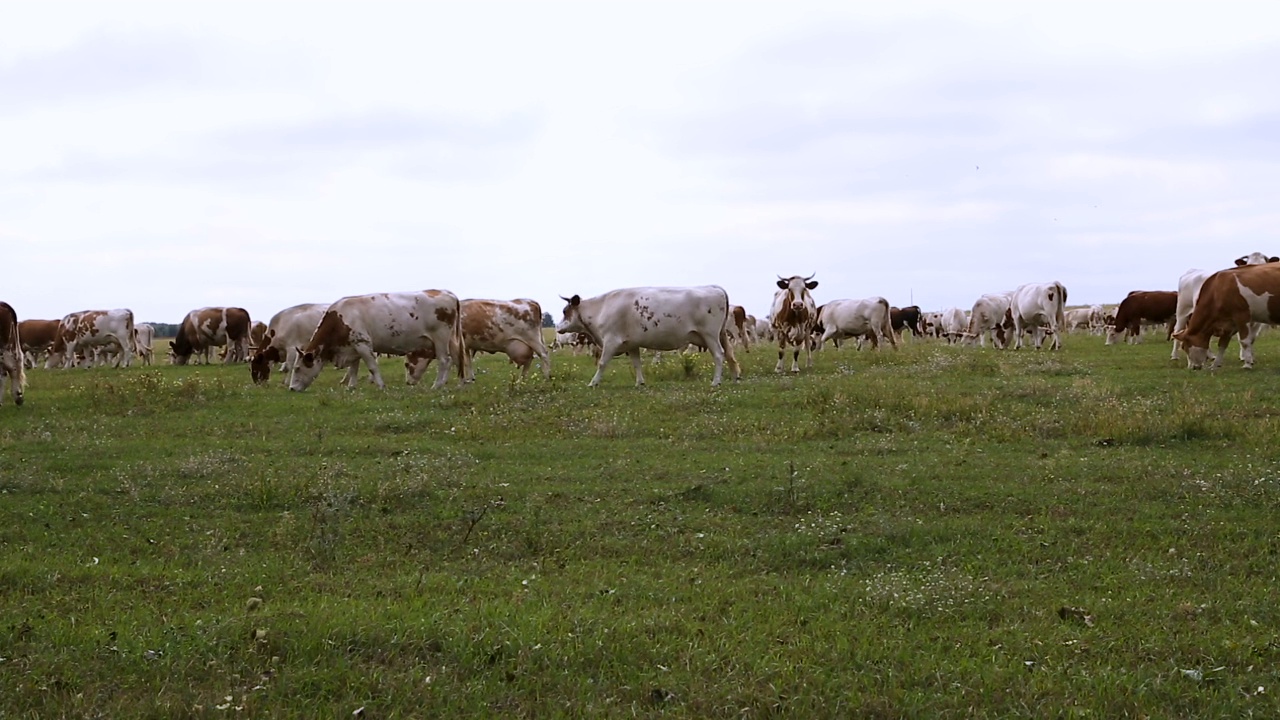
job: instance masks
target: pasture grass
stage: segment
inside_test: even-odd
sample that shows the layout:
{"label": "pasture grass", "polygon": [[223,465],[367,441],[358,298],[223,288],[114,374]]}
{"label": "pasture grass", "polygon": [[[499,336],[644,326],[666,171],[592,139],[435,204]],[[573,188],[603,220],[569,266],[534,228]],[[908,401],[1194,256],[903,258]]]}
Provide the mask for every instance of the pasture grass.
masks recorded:
{"label": "pasture grass", "polygon": [[949,347],[929,340],[878,353],[827,349],[799,376],[773,374],[774,349],[739,352],[745,379],[713,390],[706,355],[646,360],[647,387],[635,389],[625,357],[611,363],[601,387],[588,389],[592,358],[556,352],[553,380],[520,380],[505,358],[482,357],[476,384],[437,391],[400,385],[401,362],[384,360],[388,389],[341,389],[332,370],[304,394],[251,385],[246,365],[31,372],[26,406],[0,405],[0,717],[434,717],[473,716],[540,717],[1231,717],[1280,715],[1280,610],[1273,597],[1280,548],[1277,378],[1280,342],[1268,334],[1258,342],[1258,369],[1190,373],[1160,342],[1106,348],[1097,336],[1071,335],[1060,353]]}

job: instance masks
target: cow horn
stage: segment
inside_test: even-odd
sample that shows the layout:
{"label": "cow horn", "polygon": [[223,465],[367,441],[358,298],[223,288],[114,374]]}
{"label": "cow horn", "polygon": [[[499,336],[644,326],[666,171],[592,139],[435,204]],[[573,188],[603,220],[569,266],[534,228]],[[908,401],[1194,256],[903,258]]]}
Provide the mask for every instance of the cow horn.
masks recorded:
{"label": "cow horn", "polygon": [[816,272],[805,278],[806,281],[812,280],[813,278],[816,274]]}

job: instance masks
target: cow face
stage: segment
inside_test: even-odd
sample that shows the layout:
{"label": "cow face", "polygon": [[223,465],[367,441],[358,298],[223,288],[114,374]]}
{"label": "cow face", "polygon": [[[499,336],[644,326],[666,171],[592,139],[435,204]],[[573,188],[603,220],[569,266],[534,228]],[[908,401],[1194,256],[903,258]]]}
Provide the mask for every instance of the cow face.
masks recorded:
{"label": "cow face", "polygon": [[1234,262],[1236,266],[1257,265],[1276,262],[1280,262],[1280,257],[1268,256],[1259,252],[1254,252],[1236,259]]}
{"label": "cow face", "polygon": [[812,307],[812,300],[808,292],[818,286],[818,281],[807,278],[803,278],[799,276],[794,276],[785,279],[780,277],[776,284],[780,289],[786,291],[789,304],[792,313],[802,317],[806,306],[805,300],[809,297],[809,303]]}
{"label": "cow face", "polygon": [[299,347],[297,361],[293,369],[289,385],[290,391],[303,391],[309,387],[319,375],[323,365],[318,352],[303,352]]}
{"label": "cow face", "polygon": [[416,385],[421,379],[431,363],[436,357],[434,346],[411,352],[405,358],[406,381],[407,385]]}
{"label": "cow face", "polygon": [[581,317],[581,300],[580,296],[575,294],[572,298],[563,298],[567,303],[563,310],[563,317],[556,327],[557,333],[587,333],[588,331]]}

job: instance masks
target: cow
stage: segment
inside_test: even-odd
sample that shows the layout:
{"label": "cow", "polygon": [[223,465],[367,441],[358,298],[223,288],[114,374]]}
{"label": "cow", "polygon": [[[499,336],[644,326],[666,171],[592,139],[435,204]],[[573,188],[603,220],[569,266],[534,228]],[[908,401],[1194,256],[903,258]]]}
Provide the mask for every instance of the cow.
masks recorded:
{"label": "cow", "polygon": [[718,285],[691,287],[643,287],[618,289],[584,300],[578,294],[566,299],[562,320],[556,326],[557,332],[577,332],[587,334],[601,349],[596,372],[588,386],[597,387],[608,363],[616,355],[627,354],[631,359],[638,387],[644,385],[640,349],[681,350],[692,344],[708,349],[714,361],[713,387],[721,383],[724,364],[728,362],[734,380],[740,379],[740,370],[727,330],[730,319],[730,305],[727,292]]}
{"label": "cow", "polygon": [[26,382],[24,354],[19,334],[19,323],[16,312],[9,303],[0,301],[0,403],[3,402],[6,381],[9,385],[16,406],[23,406]]}
{"label": "cow", "polygon": [[[1177,307],[1173,333],[1185,329],[1202,285],[1213,272],[1200,269],[1190,269],[1181,276],[1179,282]],[[1280,261],[1280,258],[1269,257],[1259,252],[1254,252],[1233,261],[1236,267]],[[1175,342],[1171,351],[1171,360],[1177,360],[1180,343]],[[1255,338],[1260,331],[1263,325],[1257,324],[1251,328],[1250,336]],[[1243,345],[1240,357],[1243,361]]]}
{"label": "cow", "polygon": [[783,372],[785,350],[789,346],[794,348],[791,373],[799,373],[798,358],[801,347],[806,351],[806,367],[812,368],[812,350],[811,337],[817,314],[816,305],[809,291],[817,287],[818,283],[811,274],[808,278],[797,276],[786,278],[779,277],[776,284],[779,289],[775,293],[771,307],[772,329],[779,346],[778,357],[775,372]]}
{"label": "cow", "polygon": [[1091,329],[1091,310],[1088,308],[1077,308],[1064,311],[1065,329],[1068,333],[1078,329],[1082,329],[1087,331]]}
{"label": "cow", "polygon": [[1106,314],[1102,305],[1098,304],[1094,304],[1089,307],[1089,329],[1092,334],[1101,334],[1105,332],[1106,323]]}
{"label": "cow", "polygon": [[141,363],[145,365],[152,365],[154,356],[153,347],[155,334],[154,327],[147,323],[139,323],[135,325],[135,345]]}
{"label": "cow", "polygon": [[1260,252],[1253,252],[1249,254],[1236,259],[1233,263],[1238,267],[1248,265],[1253,265],[1280,262],[1280,257],[1272,256],[1268,256]]}
{"label": "cow", "polygon": [[1021,349],[1024,332],[1031,331],[1034,348],[1040,349],[1044,338],[1044,326],[1048,325],[1048,333],[1053,335],[1051,350],[1058,350],[1061,346],[1061,338],[1065,326],[1064,309],[1067,298],[1067,290],[1060,282],[1055,282],[1025,284],[1016,288],[1010,298],[1010,308],[1009,312],[1015,337],[1014,350]]}
{"label": "cow", "polygon": [[749,325],[747,313],[742,305],[731,305],[729,319],[725,328],[731,341],[742,345],[744,350],[749,352],[751,345],[751,335],[754,329]]}
{"label": "cow", "polygon": [[917,339],[924,335],[922,312],[918,306],[913,305],[902,308],[890,307],[890,318],[893,331],[900,339],[903,328],[909,329]]}
{"label": "cow", "polygon": [[205,307],[192,310],[185,316],[175,337],[170,343],[171,362],[176,365],[187,365],[193,355],[202,355],[205,363],[209,363],[211,348],[227,346],[223,356],[223,362],[244,362],[247,358],[247,352],[251,319],[247,310],[237,307]]}
{"label": "cow", "polygon": [[[521,378],[526,378],[534,356],[539,358],[545,380],[551,377],[550,355],[542,338],[542,309],[536,301],[522,298],[513,300],[465,299],[461,301],[462,331],[466,350],[472,357],[467,382],[474,382],[474,355],[478,352],[505,353],[512,363],[522,369]],[[419,381],[432,360],[436,358],[436,347],[410,352],[406,357],[406,379],[411,386]]]}
{"label": "cow", "polygon": [[1173,332],[1173,338],[1181,343],[1188,356],[1188,368],[1200,369],[1208,356],[1208,345],[1213,336],[1219,337],[1218,354],[1211,369],[1220,367],[1232,335],[1240,334],[1241,358],[1246,369],[1252,368],[1254,361],[1252,347],[1256,331],[1256,323],[1273,324],[1280,323],[1280,263],[1270,262],[1264,264],[1246,264],[1214,273],[1204,281],[1185,329]]}
{"label": "cow", "polygon": [[118,346],[122,355],[120,361],[124,367],[130,366],[135,350],[135,330],[133,312],[128,309],[108,310],[89,310],[70,313],[62,318],[45,366],[46,368],[69,367],[78,364],[78,355],[91,359],[96,348]]}
{"label": "cow", "polygon": [[24,355],[25,361],[28,368],[34,368],[38,358],[50,350],[55,340],[60,324],[59,320],[26,319],[19,322],[18,327],[18,334]]}
{"label": "cow", "polygon": [[987,337],[991,335],[993,347],[1004,348],[1007,344],[1008,336],[1005,321],[1008,316],[1012,292],[998,293],[984,294],[977,299],[972,307],[965,335],[969,343],[977,341],[980,346],[985,347]]}
{"label": "cow", "polygon": [[1166,339],[1173,334],[1178,300],[1178,293],[1174,291],[1131,291],[1119,305],[1115,314],[1114,323],[1107,333],[1105,344],[1112,345],[1119,341],[1123,333],[1126,342],[1141,342],[1141,325],[1145,323],[1167,324],[1167,332]]}
{"label": "cow", "polygon": [[823,305],[815,320],[815,327],[821,327],[821,334],[817,344],[820,349],[828,340],[837,341],[847,338],[868,338],[874,348],[878,350],[880,340],[885,339],[896,349],[896,341],[890,318],[890,305],[884,297],[870,297],[863,299],[847,299],[833,300]]}
{"label": "cow", "polygon": [[249,333],[249,353],[253,353],[264,347],[266,333],[269,326],[261,321],[253,321]]}
{"label": "cow", "polygon": [[374,353],[403,355],[430,347],[437,349],[440,361],[433,390],[445,385],[450,368],[455,365],[463,381],[468,376],[469,364],[462,329],[460,302],[455,294],[447,290],[431,289],[419,291],[382,293],[343,297],[326,308],[309,341],[299,350],[289,383],[290,391],[305,391],[315,380],[324,364],[331,363],[348,370],[343,381],[351,388],[355,388],[360,361],[364,360],[378,389],[386,388]]}
{"label": "cow", "polygon": [[755,320],[754,334],[758,342],[770,342],[774,340],[772,331],[771,318],[767,317]]}
{"label": "cow", "polygon": [[941,312],[940,333],[946,340],[948,344],[955,344],[964,341],[968,326],[968,321],[963,310],[953,307]]}
{"label": "cow", "polygon": [[253,382],[261,385],[269,381],[272,363],[282,363],[285,384],[289,381],[289,373],[296,364],[298,349],[310,339],[328,307],[329,303],[303,303],[281,310],[271,317],[258,349],[253,353],[249,363]]}

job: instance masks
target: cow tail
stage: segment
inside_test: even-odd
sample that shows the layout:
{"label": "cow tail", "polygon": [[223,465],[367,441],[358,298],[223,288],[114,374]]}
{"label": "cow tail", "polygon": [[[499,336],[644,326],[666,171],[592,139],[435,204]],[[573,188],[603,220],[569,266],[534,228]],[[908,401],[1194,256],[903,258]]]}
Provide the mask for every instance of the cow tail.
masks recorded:
{"label": "cow tail", "polygon": [[1065,328],[1065,309],[1067,302],[1067,289],[1060,283],[1056,283],[1059,291],[1059,302],[1057,308],[1057,321],[1060,328]]}
{"label": "cow tail", "polygon": [[725,319],[719,334],[719,340],[722,346],[725,363],[728,367],[734,380],[740,379],[741,370],[733,349],[733,343],[729,336],[729,322],[736,322],[731,304],[726,293],[724,295]]}
{"label": "cow tail", "polygon": [[883,318],[881,331],[887,338],[891,346],[896,350],[897,346],[896,340],[892,324],[891,310],[887,300],[881,298],[880,304],[883,309]]}
{"label": "cow tail", "polygon": [[450,344],[456,347],[458,355],[454,358],[457,365],[460,382],[465,382],[469,376],[470,364],[470,355],[465,344],[465,339],[462,330],[462,310],[460,300],[456,307],[454,326],[452,332],[453,337]]}

